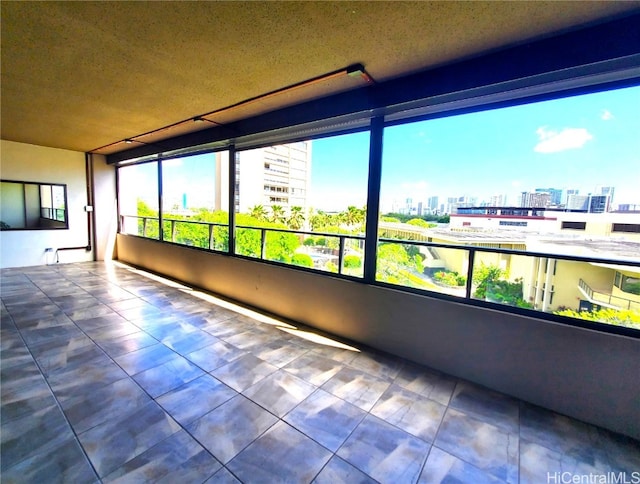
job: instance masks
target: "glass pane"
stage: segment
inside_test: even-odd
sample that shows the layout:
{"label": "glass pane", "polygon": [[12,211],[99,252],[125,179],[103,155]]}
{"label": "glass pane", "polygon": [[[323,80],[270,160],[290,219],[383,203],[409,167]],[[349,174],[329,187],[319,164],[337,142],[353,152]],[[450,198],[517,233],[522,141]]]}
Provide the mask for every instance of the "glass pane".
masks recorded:
{"label": "glass pane", "polygon": [[[473,287],[470,297],[495,303],[550,312],[565,309],[585,315],[580,309],[605,305],[622,306],[621,299],[634,301],[638,270],[626,274],[630,281],[627,292],[621,275],[616,284],[615,271],[608,269],[605,284],[603,269],[587,262],[555,260],[554,255],[606,258],[622,263],[640,260],[640,193],[637,189],[640,172],[637,155],[640,150],[640,118],[636,115],[640,86],[505,108],[404,124],[384,129],[379,236],[389,246],[380,245],[377,280],[425,288],[425,281],[418,282],[410,255],[398,240],[430,243],[426,251],[421,250],[426,276],[441,289],[461,295],[468,263],[457,262],[456,249],[446,249],[439,245],[474,247]],[[499,250],[546,253],[553,267],[540,269],[539,257],[503,253]],[[580,281],[591,289],[588,299],[579,291]],[[486,252],[487,247],[499,252]]]}
{"label": "glass pane", "polygon": [[164,240],[180,244],[203,248],[220,250],[219,247],[228,247],[228,151],[175,158],[162,161],[163,187],[163,234]]}
{"label": "glass pane", "polygon": [[629,292],[616,286],[616,272],[621,273],[631,281],[640,279],[640,266],[606,264],[523,255],[492,253],[477,251],[475,257],[472,294],[473,298],[510,306],[535,310],[592,321],[640,329],[640,295],[633,293],[634,285]]}
{"label": "glass pane", "polygon": [[463,249],[453,249],[397,242],[381,242],[378,247],[376,280],[383,282],[400,285],[463,297],[466,293],[466,278],[468,263],[468,251]]}
{"label": "glass pane", "polygon": [[[47,208],[49,209],[53,207],[52,192],[52,185],[40,185],[40,204],[42,208]],[[47,217],[52,218],[49,211]]]}
{"label": "glass pane", "polygon": [[[302,236],[283,232],[267,231],[265,244],[266,250],[264,255],[266,259],[338,273],[340,238],[337,234],[364,236],[368,171],[369,132],[353,134],[279,145],[239,152],[236,164],[237,181],[236,186],[236,222],[239,227],[257,227],[278,228],[307,233]],[[349,265],[356,264],[355,258],[363,259],[364,244],[360,242],[351,243],[344,236],[343,245],[350,256]],[[240,254],[257,253],[250,248],[241,245],[251,241],[238,237],[236,241],[236,252]],[[350,266],[350,275],[361,277],[362,270]],[[317,238],[311,233],[320,233]]]}
{"label": "glass pane", "polygon": [[159,216],[157,162],[152,162],[143,164],[123,167],[119,167],[119,207],[121,219],[121,229],[122,233],[158,239],[159,235],[158,216]]}

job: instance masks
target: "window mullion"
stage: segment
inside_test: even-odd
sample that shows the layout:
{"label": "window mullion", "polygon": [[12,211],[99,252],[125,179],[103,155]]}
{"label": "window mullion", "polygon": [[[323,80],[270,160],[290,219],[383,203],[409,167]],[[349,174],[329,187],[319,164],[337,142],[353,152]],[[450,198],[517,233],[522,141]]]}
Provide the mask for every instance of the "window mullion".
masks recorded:
{"label": "window mullion", "polygon": [[235,243],[236,237],[235,218],[236,203],[235,205],[236,187],[236,171],[237,157],[235,145],[233,144],[228,147],[228,181],[229,185],[228,190],[228,253],[232,256],[235,252]]}
{"label": "window mullion", "polygon": [[382,168],[382,153],[384,121],[384,117],[376,117],[371,120],[368,184],[365,242],[364,273],[364,283],[375,283],[377,255],[378,226],[380,201],[381,174]]}

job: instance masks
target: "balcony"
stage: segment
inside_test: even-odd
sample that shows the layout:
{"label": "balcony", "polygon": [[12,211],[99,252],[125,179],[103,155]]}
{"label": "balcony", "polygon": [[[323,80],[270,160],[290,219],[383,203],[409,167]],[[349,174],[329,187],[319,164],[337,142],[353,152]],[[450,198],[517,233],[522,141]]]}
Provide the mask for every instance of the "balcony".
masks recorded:
{"label": "balcony", "polygon": [[640,302],[615,296],[610,293],[603,290],[593,290],[583,279],[579,279],[578,287],[580,291],[589,302],[597,305],[619,310],[640,310]]}

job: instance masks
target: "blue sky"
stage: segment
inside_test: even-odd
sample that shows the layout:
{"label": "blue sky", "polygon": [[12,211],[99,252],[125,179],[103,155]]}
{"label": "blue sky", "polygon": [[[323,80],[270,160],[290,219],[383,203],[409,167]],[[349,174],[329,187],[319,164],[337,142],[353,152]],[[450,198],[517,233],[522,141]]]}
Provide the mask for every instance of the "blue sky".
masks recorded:
{"label": "blue sky", "polygon": [[[640,87],[618,90],[396,126],[385,130],[383,155],[382,208],[389,208],[394,200],[403,201],[407,198],[424,201],[430,196],[448,197],[471,196],[481,201],[495,195],[507,195],[510,204],[517,205],[520,192],[543,188],[578,188],[583,195],[595,191],[598,185],[616,187],[614,203],[640,203]],[[351,204],[362,205],[366,194],[366,158],[368,154],[368,142],[366,133],[313,141],[312,189],[315,207],[330,209]]]}

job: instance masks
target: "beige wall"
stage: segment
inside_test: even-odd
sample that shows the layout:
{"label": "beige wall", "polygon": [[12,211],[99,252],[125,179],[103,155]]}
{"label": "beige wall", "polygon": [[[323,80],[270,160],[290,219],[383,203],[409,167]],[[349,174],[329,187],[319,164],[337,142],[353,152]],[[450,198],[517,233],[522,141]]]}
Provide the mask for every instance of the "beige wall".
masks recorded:
{"label": "beige wall", "polygon": [[106,158],[101,155],[92,155],[94,203],[95,207],[94,218],[95,222],[94,226],[96,231],[95,237],[96,255],[96,260],[109,260],[115,257],[115,240],[117,229],[116,177],[116,169],[112,166],[106,165]]}
{"label": "beige wall", "polygon": [[[67,184],[67,192],[69,229],[4,231],[0,232],[0,267],[19,267],[54,263],[54,253],[46,254],[45,248],[80,247],[89,245],[88,217],[84,207],[88,205],[87,196],[85,160],[85,153],[1,140],[0,149],[0,178],[21,181]],[[94,173],[94,214],[98,228],[97,249],[92,239],[92,251],[81,250],[60,251],[58,255],[60,263],[86,261],[104,258],[110,254],[115,244],[116,221],[115,200],[115,168],[106,165],[105,157],[97,156],[93,159]]]}
{"label": "beige wall", "polygon": [[[88,242],[87,227],[87,215],[84,208],[87,204],[85,165],[85,153],[0,140],[0,176],[4,179],[23,181],[67,184],[67,192],[69,229],[5,231],[0,232],[0,267],[14,267],[44,264],[53,260],[52,255],[45,255],[45,248],[52,248],[86,246]],[[58,253],[60,262],[71,262],[93,260],[93,253],[82,249]]]}
{"label": "beige wall", "polygon": [[640,392],[640,380],[636,371],[627,371],[631,362],[638,361],[640,354],[640,340],[602,333],[374,286],[288,268],[221,255],[132,236],[118,235],[118,255],[120,260],[134,264],[282,316],[418,362],[573,417],[640,439],[640,410],[637,399]]}

